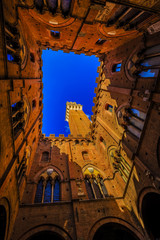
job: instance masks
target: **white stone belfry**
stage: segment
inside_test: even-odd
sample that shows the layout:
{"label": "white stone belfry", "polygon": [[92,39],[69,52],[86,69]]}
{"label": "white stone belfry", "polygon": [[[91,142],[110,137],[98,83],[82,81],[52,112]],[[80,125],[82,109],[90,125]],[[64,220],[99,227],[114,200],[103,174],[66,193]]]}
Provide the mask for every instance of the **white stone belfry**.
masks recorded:
{"label": "white stone belfry", "polygon": [[69,119],[69,111],[72,110],[78,110],[76,111],[81,110],[82,110],[83,105],[79,104],[78,104],[75,102],[66,102],[66,110],[65,121],[67,121],[68,123]]}

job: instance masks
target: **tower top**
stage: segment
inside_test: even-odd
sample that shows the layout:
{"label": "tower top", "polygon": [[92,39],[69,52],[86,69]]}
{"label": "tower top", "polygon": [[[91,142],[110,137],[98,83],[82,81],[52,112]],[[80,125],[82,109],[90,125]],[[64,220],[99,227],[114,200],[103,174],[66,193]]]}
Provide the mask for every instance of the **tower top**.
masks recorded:
{"label": "tower top", "polygon": [[68,121],[69,121],[69,111],[72,110],[78,110],[76,111],[81,110],[82,110],[82,107],[84,107],[80,104],[75,103],[77,102],[66,102],[66,111],[65,120]]}

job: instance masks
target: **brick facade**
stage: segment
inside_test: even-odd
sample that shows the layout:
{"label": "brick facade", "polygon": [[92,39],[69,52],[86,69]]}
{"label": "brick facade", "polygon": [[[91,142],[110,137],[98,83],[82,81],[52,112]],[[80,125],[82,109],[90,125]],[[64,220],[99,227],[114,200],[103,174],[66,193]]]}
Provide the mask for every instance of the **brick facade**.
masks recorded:
{"label": "brick facade", "polygon": [[[156,220],[159,216],[160,188],[160,85],[159,81],[160,43],[159,23],[160,1],[154,1],[93,1],[85,0],[65,1],[35,0],[15,0],[11,1],[3,0],[0,4],[0,159],[1,166],[0,175],[0,239],[7,240],[27,239],[46,238],[82,240],[111,239],[130,239],[151,240],[160,239],[159,227]],[[70,110],[68,119],[71,133],[67,138],[60,134],[58,138],[52,134],[48,137],[42,134],[42,113],[43,103],[42,62],[41,58],[42,50],[49,48],[55,51],[62,50],[69,53],[71,51],[77,54],[96,55],[101,60],[98,68],[99,76],[96,80],[97,86],[95,93],[92,121],[91,123],[83,111],[74,109]],[[51,191],[53,195],[49,202],[45,202],[48,196],[45,192],[46,186],[52,186]],[[38,191],[38,186],[42,187],[42,196],[36,195]],[[55,193],[55,180],[60,191]],[[58,201],[54,199],[54,194],[58,196]],[[39,186],[41,179],[43,183]]]}

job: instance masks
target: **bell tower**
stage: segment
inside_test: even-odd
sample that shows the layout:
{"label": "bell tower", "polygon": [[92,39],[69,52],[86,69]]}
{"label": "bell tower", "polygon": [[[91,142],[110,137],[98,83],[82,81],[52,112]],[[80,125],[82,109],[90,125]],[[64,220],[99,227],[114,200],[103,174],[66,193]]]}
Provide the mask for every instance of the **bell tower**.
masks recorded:
{"label": "bell tower", "polygon": [[91,122],[90,121],[86,115],[83,111],[82,108],[83,106],[80,104],[75,103],[77,102],[67,102],[66,105],[66,113],[65,120],[69,122],[69,125],[71,133],[73,136],[82,135],[84,138],[90,131],[90,126]]}

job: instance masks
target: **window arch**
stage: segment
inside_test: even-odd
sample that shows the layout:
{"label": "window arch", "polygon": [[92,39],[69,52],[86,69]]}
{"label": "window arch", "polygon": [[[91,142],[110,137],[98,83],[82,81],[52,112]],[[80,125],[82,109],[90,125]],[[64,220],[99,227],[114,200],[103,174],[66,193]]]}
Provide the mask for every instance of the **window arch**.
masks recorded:
{"label": "window arch", "polygon": [[127,63],[127,70],[128,70],[130,75],[133,77],[137,76],[143,78],[149,78],[154,77],[154,78],[158,77],[160,66],[159,68],[160,56],[160,45],[156,45],[145,49],[138,53],[133,54],[132,56]]}
{"label": "window arch", "polygon": [[13,133],[15,138],[19,135],[20,131],[25,126],[25,122],[24,115],[25,114],[24,109],[24,102],[22,101],[18,101],[20,102],[17,102],[11,105],[12,119]]}
{"label": "window arch", "polygon": [[58,174],[52,169],[47,169],[46,171],[42,173],[40,177],[37,185],[37,189],[36,191],[34,203],[51,203],[55,202],[60,201],[60,178]]}
{"label": "window arch", "polygon": [[120,173],[121,176],[124,181],[127,182],[127,180],[128,180],[131,169],[131,168],[127,161],[125,160],[117,149],[113,147],[114,148],[110,149],[109,156],[111,163],[115,171]]}
{"label": "window arch", "polygon": [[44,162],[49,162],[49,152],[46,151],[42,153],[42,156],[41,161]]}
{"label": "window arch", "polygon": [[119,110],[117,115],[119,124],[125,128],[130,133],[138,138],[140,138],[144,125],[145,119],[147,114],[134,108],[128,107],[124,107]]}
{"label": "window arch", "polygon": [[85,178],[84,179],[89,200],[90,199],[97,199],[104,198],[108,196],[108,193],[106,188],[102,177],[98,170],[97,170],[92,167],[88,167],[84,173]]}

